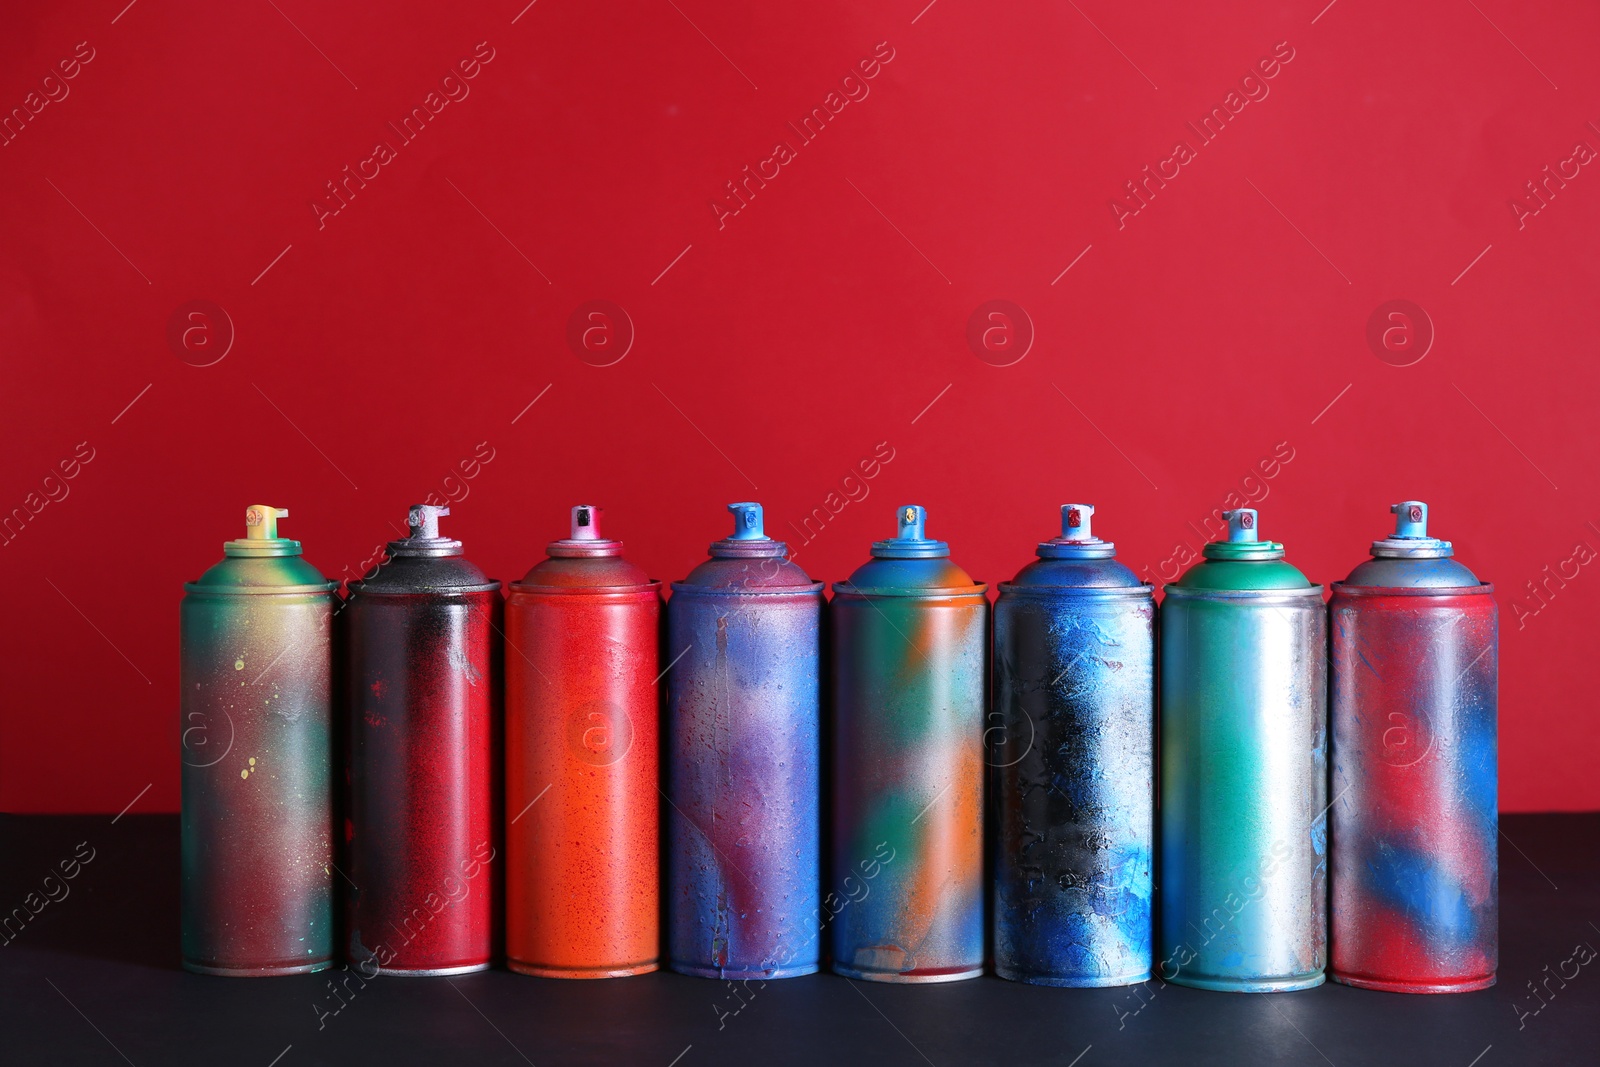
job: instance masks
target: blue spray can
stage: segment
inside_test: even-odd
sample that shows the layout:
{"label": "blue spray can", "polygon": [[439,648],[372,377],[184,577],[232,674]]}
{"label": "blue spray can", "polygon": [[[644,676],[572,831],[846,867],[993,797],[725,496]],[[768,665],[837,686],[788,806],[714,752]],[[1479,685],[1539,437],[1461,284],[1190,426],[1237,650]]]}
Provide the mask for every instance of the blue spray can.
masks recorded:
{"label": "blue spray can", "polygon": [[674,588],[668,606],[667,889],[669,967],[681,973],[728,979],[780,978],[812,973],[819,968],[821,729],[820,682],[822,587],[787,557],[787,545],[765,536],[760,504],[735,503],[733,534],[710,545],[708,558]]}
{"label": "blue spray can", "polygon": [[1063,505],[1061,536],[1038,545],[1038,559],[1000,587],[994,622],[994,700],[988,732],[998,830],[995,852],[994,958],[1000,977],[1039,985],[1089,987],[1135,984],[1150,978],[1154,792],[1154,590],[1115,558],[1115,545],[1092,535],[1090,504]]}

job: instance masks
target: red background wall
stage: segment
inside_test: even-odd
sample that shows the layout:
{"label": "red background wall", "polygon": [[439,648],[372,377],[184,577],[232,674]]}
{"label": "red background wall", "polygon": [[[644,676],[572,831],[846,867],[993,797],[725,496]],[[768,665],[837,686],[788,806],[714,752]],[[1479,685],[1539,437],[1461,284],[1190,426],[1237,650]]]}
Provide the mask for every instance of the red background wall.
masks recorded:
{"label": "red background wall", "polygon": [[[5,533],[0,808],[33,811],[174,810],[178,802],[177,615],[182,582],[199,576],[257,501],[290,508],[284,528],[329,575],[352,576],[430,492],[458,498],[447,527],[497,577],[520,575],[563,530],[570,503],[594,502],[652,575],[680,578],[727,527],[726,501],[761,499],[777,532],[819,506],[830,519],[797,556],[818,578],[841,579],[892,526],[894,505],[918,501],[973,575],[994,582],[1023,566],[1067,499],[1097,503],[1097,527],[1138,570],[1170,578],[1201,520],[1235,492],[1257,498],[1264,528],[1317,581],[1342,577],[1389,526],[1388,503],[1417,495],[1478,574],[1495,582],[1503,616],[1502,805],[1509,810],[1600,807],[1593,687],[1600,469],[1594,458],[1598,174],[1583,162],[1600,143],[1600,10],[1553,2],[1133,4],[718,3],[711,0],[357,5],[100,0],[9,8],[0,19],[0,107],[25,109],[0,148],[1,509],[23,509]],[[569,318],[593,299],[626,309],[634,340],[610,367],[623,327],[568,345]],[[1012,301],[1032,324],[1021,361],[1022,320],[969,347],[968,319],[989,300]],[[733,215],[711,207],[747,164],[773,176]],[[388,128],[433,93],[438,111],[410,144]],[[829,104],[839,110],[812,143],[785,125]],[[1124,189],[1148,165],[1171,176],[1141,206]],[[1368,320],[1391,299],[1416,307],[1369,343]],[[347,165],[372,176],[340,205],[325,188]],[[870,481],[845,479],[880,447],[894,456]],[[1233,106],[1210,144],[1185,124]],[[441,81],[478,51],[474,78]],[[1240,81],[1277,52],[1272,78]],[[1550,166],[1544,201],[1526,190]],[[1194,158],[1164,165],[1182,139]],[[364,165],[383,140],[394,158]]]}

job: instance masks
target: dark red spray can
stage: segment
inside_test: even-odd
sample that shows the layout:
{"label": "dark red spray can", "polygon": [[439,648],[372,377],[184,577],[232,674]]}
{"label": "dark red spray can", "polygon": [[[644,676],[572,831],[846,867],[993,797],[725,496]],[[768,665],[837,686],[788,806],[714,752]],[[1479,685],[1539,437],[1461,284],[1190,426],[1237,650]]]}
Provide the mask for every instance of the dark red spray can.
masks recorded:
{"label": "dark red spray can", "polygon": [[365,974],[451,975],[488,968],[493,957],[498,814],[495,763],[498,710],[499,585],[462,557],[462,543],[439,535],[438,519],[450,509],[417,504],[409,510],[409,537],[388,544],[388,560],[369,576],[353,584],[343,614],[347,700],[346,931],[348,960]]}

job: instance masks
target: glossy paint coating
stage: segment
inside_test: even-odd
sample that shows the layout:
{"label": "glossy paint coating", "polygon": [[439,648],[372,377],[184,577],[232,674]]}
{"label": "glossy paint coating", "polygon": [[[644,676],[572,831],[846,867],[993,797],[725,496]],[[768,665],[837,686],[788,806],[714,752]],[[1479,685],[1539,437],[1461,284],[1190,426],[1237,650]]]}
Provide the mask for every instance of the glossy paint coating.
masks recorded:
{"label": "glossy paint coating", "polygon": [[[1332,588],[1331,625],[1333,804],[1330,814],[1332,897],[1330,975],[1340,983],[1390,991],[1429,993],[1470,991],[1494,984],[1498,957],[1497,681],[1498,619],[1491,588],[1454,560],[1450,544],[1425,536],[1426,506],[1411,500],[1394,506],[1401,519],[1397,536],[1373,544],[1374,557]],[[1421,528],[1404,530],[1408,509]]]}
{"label": "glossy paint coating", "polygon": [[832,860],[822,918],[831,930],[832,968],[844,976],[887,982],[941,982],[979,976],[984,963],[983,750],[988,606],[984,588],[948,559],[948,546],[923,536],[924,509],[913,505],[899,509],[900,536],[874,544],[872,559],[835,587],[832,605],[833,695]]}
{"label": "glossy paint coating", "polygon": [[185,588],[181,611],[180,709],[182,772],[181,851],[182,962],[186,970],[229,976],[281,975],[320,970],[331,965],[334,948],[334,854],[330,628],[335,586],[302,558],[300,542],[278,537],[275,523],[288,512],[256,504],[246,512],[247,536],[224,544],[225,558]]}
{"label": "glossy paint coating", "polygon": [[511,970],[548,977],[601,978],[655,971],[659,960],[659,648],[660,586],[622,556],[622,543],[599,535],[600,508],[582,504],[572,509],[572,535],[547,546],[548,557],[511,586],[506,608],[506,957]]}
{"label": "glossy paint coating", "polygon": [[1205,546],[1206,559],[1166,589],[1161,626],[1160,936],[1157,975],[1165,981],[1207,989],[1265,992],[1307,988],[1323,982],[1326,951],[1326,616],[1320,589],[1282,559],[1282,545],[1256,541],[1254,511],[1230,511],[1230,540]]}
{"label": "glossy paint coating", "polygon": [[449,510],[419,504],[409,511],[410,536],[388,544],[388,560],[361,582],[353,582],[342,613],[347,719],[345,842],[349,883],[345,886],[347,959],[365,974],[452,974],[488,968],[492,959],[499,850],[495,763],[498,721],[499,585],[462,557],[462,543],[438,535],[438,518]]}
{"label": "glossy paint coating", "polygon": [[1062,536],[1040,545],[1038,558],[1000,588],[994,619],[994,693],[988,733],[997,818],[993,936],[995,970],[1001,977],[1041,985],[1088,987],[1142,983],[1151,975],[1154,826],[1154,591],[1114,558],[1114,546],[1091,534],[1089,505],[1065,505]]}
{"label": "glossy paint coating", "polygon": [[732,504],[734,534],[710,545],[708,559],[674,587],[667,609],[668,702],[667,783],[667,910],[669,966],[680,973],[728,979],[780,978],[811,973],[819,967],[821,871],[820,816],[821,703],[820,685],[822,586],[787,558],[787,545],[764,536],[759,504]]}

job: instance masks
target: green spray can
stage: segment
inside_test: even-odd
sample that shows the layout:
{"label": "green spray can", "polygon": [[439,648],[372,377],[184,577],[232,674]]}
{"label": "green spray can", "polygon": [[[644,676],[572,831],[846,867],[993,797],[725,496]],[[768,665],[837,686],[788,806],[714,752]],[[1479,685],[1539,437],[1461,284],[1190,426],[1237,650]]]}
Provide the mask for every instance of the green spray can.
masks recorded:
{"label": "green spray can", "polygon": [[1204,560],[1167,587],[1161,611],[1161,864],[1159,872],[1162,950],[1157,972],[1163,980],[1208,989],[1266,992],[1307,988],[1323,982],[1326,953],[1326,613],[1321,589],[1285,560],[1282,544],[1259,540],[1254,509],[1228,510],[1228,539],[1205,545]]}
{"label": "green spray can", "polygon": [[237,976],[281,975],[319,970],[331,965],[333,954],[333,813],[330,628],[335,585],[302,558],[300,542],[278,537],[277,522],[287,511],[254,504],[246,511],[246,536],[224,543],[225,558],[186,586],[181,609],[182,947],[184,968],[202,973]]}

